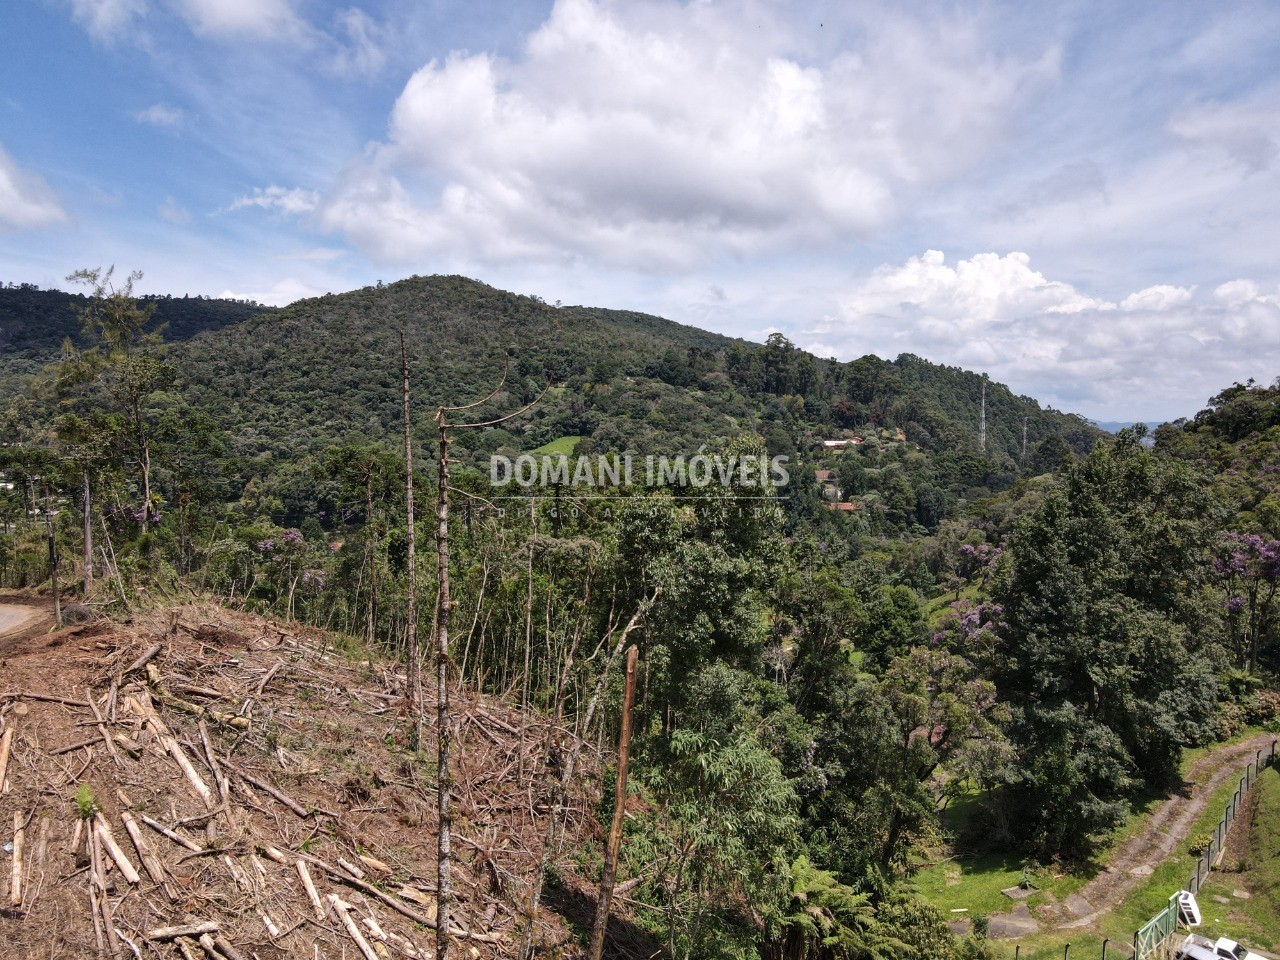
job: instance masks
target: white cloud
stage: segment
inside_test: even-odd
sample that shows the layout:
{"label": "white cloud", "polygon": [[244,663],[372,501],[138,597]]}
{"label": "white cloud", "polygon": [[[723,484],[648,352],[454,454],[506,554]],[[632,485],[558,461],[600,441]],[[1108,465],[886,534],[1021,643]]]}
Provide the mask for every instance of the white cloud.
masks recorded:
{"label": "white cloud", "polygon": [[145,0],[69,0],[73,19],[95,38],[104,41],[110,41],[118,38],[131,28],[134,20],[145,15],[147,8]]}
{"label": "white cloud", "polygon": [[246,37],[271,40],[296,38],[306,30],[304,25],[297,15],[290,0],[171,0],[175,8],[198,35],[217,37]]}
{"label": "white cloud", "polygon": [[958,20],[911,23],[885,12],[859,25],[860,40],[850,48],[801,62],[787,27],[765,6],[560,0],[515,60],[456,52],[415,72],[391,112],[389,139],[352,165],[325,196],[320,222],[349,236],[377,259],[402,262],[444,252],[491,262],[515,258],[585,258],[632,267],[685,267],[726,254],[745,255],[867,234],[895,215],[902,192],[947,178],[970,166],[1003,137],[1011,112],[1028,93],[1057,74],[1053,50],[1031,60],[1003,60],[987,51],[975,25]]}
{"label": "white cloud", "polygon": [[1274,90],[1266,100],[1247,99],[1234,102],[1208,102],[1186,107],[1173,116],[1168,125],[1170,130],[1193,146],[1219,152],[1237,164],[1247,175],[1269,170],[1280,155],[1280,140],[1275,132],[1280,128],[1280,110],[1274,102]]}
{"label": "white cloud", "polygon": [[1120,309],[1127,311],[1146,310],[1156,311],[1169,309],[1189,303],[1194,295],[1195,287],[1180,287],[1164,284],[1160,284],[1143,289],[1127,296],[1120,302]]}
{"label": "white cloud", "polygon": [[162,103],[157,103],[143,110],[137,111],[132,114],[133,118],[138,122],[161,127],[174,127],[180,124],[184,118],[184,114],[181,109]]}
{"label": "white cloud", "polygon": [[343,74],[366,75],[376,74],[386,65],[387,57],[384,49],[386,29],[361,9],[351,8],[337,12],[335,16],[335,39],[340,48],[332,63],[338,72]]}
{"label": "white cloud", "polygon": [[1227,383],[1252,377],[1269,381],[1280,367],[1280,297],[1262,294],[1254,281],[1239,280],[1219,286],[1212,301],[1196,301],[1193,288],[1161,285],[1132,293],[1118,304],[1089,296],[1068,283],[1051,280],[1031,268],[1027,254],[979,254],[948,267],[941,253],[931,251],[898,265],[885,265],[846,293],[831,316],[796,335],[802,346],[846,359],[869,353],[892,357],[906,351],[940,362],[987,371],[998,380],[1059,406],[1101,416],[1129,411],[1137,415],[1189,415]]}
{"label": "white cloud", "polygon": [[273,306],[285,306],[300,299],[318,296],[330,291],[294,277],[289,277],[258,290],[238,291],[228,288],[216,295],[220,299],[231,299],[246,300]]}
{"label": "white cloud", "polygon": [[16,231],[40,228],[67,221],[67,216],[54,193],[43,179],[37,175],[21,168],[0,145],[0,231]]}
{"label": "white cloud", "polygon": [[234,200],[229,208],[233,211],[253,207],[269,210],[277,210],[287,214],[298,215],[309,213],[316,208],[318,201],[317,192],[298,188],[287,188],[274,185],[265,188],[256,188],[252,194],[240,197]]}
{"label": "white cloud", "polygon": [[192,220],[191,213],[175,201],[171,195],[162,203],[157,206],[157,213],[164,220],[175,225],[182,226],[190,224]]}

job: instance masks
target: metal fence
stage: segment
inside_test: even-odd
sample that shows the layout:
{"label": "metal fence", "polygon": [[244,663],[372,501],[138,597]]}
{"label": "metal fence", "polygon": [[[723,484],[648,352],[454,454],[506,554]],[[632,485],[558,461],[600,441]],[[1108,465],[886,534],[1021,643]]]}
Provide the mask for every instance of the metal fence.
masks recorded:
{"label": "metal fence", "polygon": [[1235,820],[1240,806],[1262,771],[1276,762],[1277,742],[1273,739],[1269,753],[1264,754],[1263,750],[1257,751],[1254,761],[1249,763],[1207,846],[1198,859],[1195,871],[1189,879],[1184,889],[1198,895],[1203,880],[1219,862],[1223,854],[1228,831]]}

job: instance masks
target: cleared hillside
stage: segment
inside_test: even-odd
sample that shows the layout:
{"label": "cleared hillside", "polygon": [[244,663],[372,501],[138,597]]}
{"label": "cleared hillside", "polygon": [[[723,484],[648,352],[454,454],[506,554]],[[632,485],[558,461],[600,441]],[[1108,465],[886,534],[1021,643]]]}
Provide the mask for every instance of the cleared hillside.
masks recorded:
{"label": "cleared hillside", "polygon": [[[46,619],[0,638],[5,671],[0,691],[0,740],[8,747],[7,790],[0,798],[0,831],[18,852],[5,854],[5,908],[0,910],[0,935],[5,957],[130,955],[135,946],[152,956],[201,955],[196,930],[183,942],[161,927],[201,928],[227,957],[361,956],[347,917],[379,956],[429,957],[435,916],[435,786],[432,765],[409,749],[403,678],[379,658],[339,648],[329,634],[200,605],[140,616],[129,626],[100,622],[48,633]],[[458,692],[457,705],[455,927],[462,957],[514,956],[516,912],[540,852],[549,810],[541,762],[548,724],[497,701]],[[568,958],[580,953],[566,916],[577,922],[588,900],[579,882],[565,869],[539,918],[538,941]],[[599,787],[590,758],[566,805],[567,850],[591,842],[597,830],[590,802]],[[631,956],[635,933],[623,919],[616,926],[616,956]],[[319,907],[304,888],[304,872],[316,889]]]}

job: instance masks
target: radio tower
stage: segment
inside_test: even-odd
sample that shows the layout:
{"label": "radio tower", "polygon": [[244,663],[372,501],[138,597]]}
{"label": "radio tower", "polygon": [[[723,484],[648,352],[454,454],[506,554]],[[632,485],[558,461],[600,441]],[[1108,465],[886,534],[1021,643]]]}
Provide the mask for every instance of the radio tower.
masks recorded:
{"label": "radio tower", "polygon": [[981,406],[981,414],[979,438],[979,445],[981,452],[986,453],[986,445],[987,427],[985,398],[987,377],[984,373],[982,383]]}

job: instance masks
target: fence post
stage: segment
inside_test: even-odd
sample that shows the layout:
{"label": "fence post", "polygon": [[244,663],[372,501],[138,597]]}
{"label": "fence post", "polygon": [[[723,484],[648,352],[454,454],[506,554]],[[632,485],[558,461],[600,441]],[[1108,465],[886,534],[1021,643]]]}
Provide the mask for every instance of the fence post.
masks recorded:
{"label": "fence post", "polygon": [[1064,947],[1064,960],[1069,960],[1069,955],[1071,944],[1068,942]]}
{"label": "fence post", "polygon": [[1133,951],[1135,960],[1143,960],[1139,953],[1139,933],[1135,932],[1133,940]]}
{"label": "fence post", "polygon": [[1102,953],[1101,960],[1106,960],[1109,941],[1109,938],[1104,938],[1102,946]]}
{"label": "fence post", "polygon": [[1020,944],[1015,944],[1015,951],[1014,960],[1019,960],[1020,954]]}

